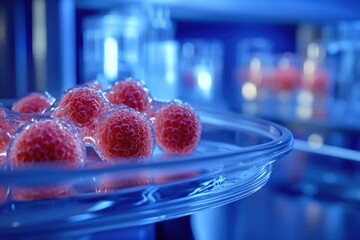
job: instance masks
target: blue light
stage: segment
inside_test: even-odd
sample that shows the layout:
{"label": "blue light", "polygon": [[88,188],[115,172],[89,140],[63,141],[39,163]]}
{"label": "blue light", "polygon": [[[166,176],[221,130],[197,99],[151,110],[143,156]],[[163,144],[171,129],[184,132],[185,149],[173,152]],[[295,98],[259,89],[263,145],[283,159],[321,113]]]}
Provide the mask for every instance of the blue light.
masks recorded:
{"label": "blue light", "polygon": [[166,71],[165,75],[165,79],[168,84],[172,85],[175,83],[176,79],[176,64],[177,64],[175,56],[177,55],[177,48],[173,41],[166,41],[168,42],[164,42],[164,49],[165,55],[164,53],[165,63],[164,61],[165,67],[165,71]]}
{"label": "blue light", "polygon": [[116,39],[112,37],[108,37],[105,39],[104,46],[104,72],[106,77],[110,79],[115,79],[118,75],[118,45]]}
{"label": "blue light", "polygon": [[197,78],[198,84],[199,87],[204,94],[207,95],[210,93],[212,85],[212,76],[206,71],[200,71],[198,74]]}

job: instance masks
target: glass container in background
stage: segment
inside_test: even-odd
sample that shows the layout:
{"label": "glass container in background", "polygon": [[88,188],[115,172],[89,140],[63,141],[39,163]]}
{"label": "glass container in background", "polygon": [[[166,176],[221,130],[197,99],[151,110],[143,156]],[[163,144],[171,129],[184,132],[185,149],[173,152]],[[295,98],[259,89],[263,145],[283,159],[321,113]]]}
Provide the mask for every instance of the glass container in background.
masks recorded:
{"label": "glass container in background", "polygon": [[207,104],[211,103],[212,107],[223,104],[223,98],[221,82],[223,63],[223,43],[217,40],[201,39],[189,39],[181,42],[179,49],[179,92],[178,97],[184,100],[197,105]]}
{"label": "glass container in background", "polygon": [[256,38],[254,39],[244,39],[238,42],[237,47],[236,61],[235,78],[234,97],[238,97],[238,103],[243,112],[251,114],[256,114],[264,108],[267,109],[267,105],[272,105],[273,100],[271,94],[273,87],[272,77],[274,66],[274,56],[272,44],[269,40],[262,38]]}
{"label": "glass container in background", "polygon": [[175,29],[174,24],[171,19],[170,9],[168,7],[164,6],[153,5],[149,5],[145,8],[146,10],[146,14],[148,21],[147,20],[146,38],[148,42],[157,41],[170,40],[174,39],[174,35]]}
{"label": "glass container in background", "polygon": [[178,92],[178,80],[177,76],[178,68],[178,61],[177,57],[178,51],[178,43],[173,40],[163,40],[159,41],[151,41],[147,43],[146,50],[145,75],[143,80],[150,91],[153,97],[159,100],[169,100],[177,98]]}
{"label": "glass container in background", "polygon": [[275,105],[269,110],[273,112],[275,107],[278,111],[279,115],[284,116],[293,116],[293,112],[296,100],[296,97],[300,89],[301,85],[301,75],[302,75],[300,58],[297,54],[286,52],[288,53],[282,53],[276,60],[276,64],[273,71],[272,78],[272,86],[271,88],[273,97],[275,100]]}
{"label": "glass container in background", "polygon": [[330,73],[327,66],[326,55],[323,46],[315,41],[307,45],[307,53],[302,65],[301,81],[300,90],[297,96],[296,103],[296,115],[303,119],[329,119],[329,111],[333,102],[332,89],[332,81]]}
{"label": "glass container in background", "polygon": [[360,21],[344,21],[334,24],[329,24],[323,28],[323,34],[324,38],[323,41],[326,47],[326,52],[329,64],[329,69],[334,78],[334,88],[333,95],[338,109],[337,114],[339,116],[347,116],[346,119],[342,119],[342,121],[347,121],[351,124],[358,124],[358,117],[360,113],[360,63],[359,59],[360,55]]}
{"label": "glass container in background", "polygon": [[146,33],[145,51],[144,74],[144,81],[154,97],[160,100],[168,100],[176,98],[178,90],[177,88],[178,54],[178,44],[174,39],[174,25],[170,18],[170,10],[163,6],[148,6],[147,10],[148,18],[148,23]]}
{"label": "glass container in background", "polygon": [[95,79],[104,84],[107,85],[121,78],[130,77],[142,79],[144,75],[144,49],[146,22],[147,21],[144,9],[139,5],[134,6],[126,6],[103,16],[90,17],[84,20],[83,26],[84,30],[84,54],[83,58],[84,70],[84,81],[90,81]]}
{"label": "glass container in background", "polygon": [[299,88],[301,79],[301,73],[299,65],[300,65],[299,57],[292,53],[287,52],[280,55],[277,60],[275,68],[273,74],[273,82],[275,90],[281,95],[287,95],[285,96],[281,96],[281,98],[286,99],[290,99],[296,92]]}

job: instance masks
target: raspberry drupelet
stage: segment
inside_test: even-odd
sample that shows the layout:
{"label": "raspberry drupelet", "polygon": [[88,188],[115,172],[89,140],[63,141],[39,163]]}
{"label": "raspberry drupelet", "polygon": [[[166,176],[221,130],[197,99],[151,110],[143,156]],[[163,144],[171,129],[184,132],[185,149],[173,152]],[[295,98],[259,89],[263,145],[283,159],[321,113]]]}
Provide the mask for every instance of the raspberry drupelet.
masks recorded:
{"label": "raspberry drupelet", "polygon": [[121,81],[115,83],[110,90],[106,95],[107,99],[112,103],[118,105],[125,105],[136,110],[140,112],[145,113],[150,109],[150,99],[149,93],[142,82],[137,81],[130,79],[125,80]]}
{"label": "raspberry drupelet", "polygon": [[116,108],[109,112],[101,121],[97,128],[95,138],[95,147],[101,158],[111,163],[125,163],[135,161],[140,162],[144,161],[151,156],[154,148],[153,132],[151,122],[146,119],[144,115],[127,107]]}
{"label": "raspberry drupelet", "polygon": [[27,113],[40,113],[47,109],[54,103],[55,99],[49,94],[47,92],[41,93],[34,92],[27,95],[21,98],[13,104],[12,109],[12,110],[16,112]]}
{"label": "raspberry drupelet", "polygon": [[171,102],[161,108],[155,113],[154,124],[155,135],[158,146],[168,153],[182,155],[191,153],[197,146],[200,139],[201,133],[201,123],[195,111],[189,105],[185,103],[175,102]]}

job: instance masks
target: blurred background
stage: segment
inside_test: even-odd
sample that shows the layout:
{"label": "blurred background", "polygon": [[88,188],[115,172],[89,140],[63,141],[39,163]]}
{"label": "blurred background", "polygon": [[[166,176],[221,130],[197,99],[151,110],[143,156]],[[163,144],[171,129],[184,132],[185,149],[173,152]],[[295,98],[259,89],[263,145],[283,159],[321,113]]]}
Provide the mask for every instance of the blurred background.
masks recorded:
{"label": "blurred background", "polygon": [[[191,216],[159,223],[150,228],[158,239],[360,239],[360,233],[360,133],[360,3],[355,0],[300,0],[296,1],[280,0],[225,0],[221,1],[183,0],[128,0],[1,0],[0,5],[0,102],[9,107],[13,101],[31,91],[46,91],[58,98],[64,90],[82,83],[95,80],[107,86],[120,79],[127,77],[142,79],[156,98],[165,100],[179,98],[197,107],[220,109],[263,118],[277,122],[289,128],[295,136],[294,152],[275,164],[272,177],[268,185],[252,196],[224,207],[197,213]],[[124,229],[97,235],[97,239],[106,236],[115,236]],[[136,228],[131,232],[139,235],[141,230]]]}

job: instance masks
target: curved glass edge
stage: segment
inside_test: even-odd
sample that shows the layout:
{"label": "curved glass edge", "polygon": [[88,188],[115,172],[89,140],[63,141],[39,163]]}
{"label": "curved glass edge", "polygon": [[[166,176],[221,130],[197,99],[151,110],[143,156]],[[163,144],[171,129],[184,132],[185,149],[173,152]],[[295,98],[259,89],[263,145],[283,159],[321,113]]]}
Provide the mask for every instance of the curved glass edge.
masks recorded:
{"label": "curved glass edge", "polygon": [[[74,214],[66,219],[59,220],[53,224],[44,224],[45,218],[41,225],[35,226],[31,224],[12,227],[11,219],[8,219],[8,226],[3,226],[0,236],[10,235],[16,237],[27,237],[29,234],[34,237],[53,236],[59,236],[65,234],[69,236],[79,236],[83,234],[88,234],[100,231],[143,225],[171,219],[193,214],[198,211],[214,207],[222,206],[241,199],[254,193],[263,187],[267,182],[271,174],[271,164],[262,167],[253,177],[243,182],[239,182],[233,186],[227,189],[209,192],[179,199],[175,199],[158,204],[154,204],[134,206],[121,212],[118,207],[122,203],[116,195],[96,202],[97,206],[100,203],[107,206],[100,208],[96,211],[91,202],[77,206],[78,201],[70,202],[76,206],[73,207],[84,209],[81,213]],[[17,217],[30,217],[26,213]],[[57,203],[53,208],[59,209]],[[151,195],[156,193],[150,191]],[[60,213],[65,216],[67,213]]]}

